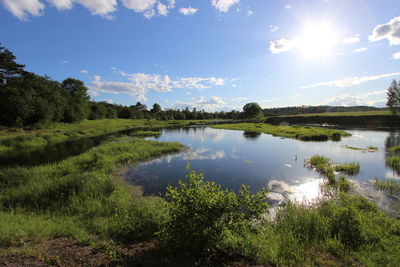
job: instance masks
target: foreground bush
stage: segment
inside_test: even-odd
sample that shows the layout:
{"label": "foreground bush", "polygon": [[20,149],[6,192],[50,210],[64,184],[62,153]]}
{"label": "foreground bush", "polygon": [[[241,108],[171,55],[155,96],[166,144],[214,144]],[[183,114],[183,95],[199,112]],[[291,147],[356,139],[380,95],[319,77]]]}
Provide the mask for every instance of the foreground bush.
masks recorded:
{"label": "foreground bush", "polygon": [[213,182],[208,182],[204,181],[204,175],[192,171],[188,173],[188,182],[184,184],[181,180],[178,187],[168,187],[166,197],[169,202],[169,213],[160,236],[165,245],[174,251],[183,250],[191,254],[203,253],[216,248],[222,237],[221,235],[224,229],[234,230],[257,221],[261,219],[262,214],[267,211],[268,205],[266,202],[266,189],[254,195],[251,195],[249,189],[245,186],[237,193],[227,190],[222,190],[220,185]]}

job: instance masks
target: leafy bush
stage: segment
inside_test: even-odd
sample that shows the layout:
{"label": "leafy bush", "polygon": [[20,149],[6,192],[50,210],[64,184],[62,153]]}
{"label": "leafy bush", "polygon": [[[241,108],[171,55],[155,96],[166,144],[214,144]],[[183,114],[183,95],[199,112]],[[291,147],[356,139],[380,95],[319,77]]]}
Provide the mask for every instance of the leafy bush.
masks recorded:
{"label": "leafy bush", "polygon": [[254,195],[251,195],[249,189],[245,186],[237,193],[226,189],[222,190],[220,185],[218,185],[214,182],[205,182],[203,174],[190,171],[188,174],[188,182],[184,183],[180,181],[178,187],[167,187],[166,199],[170,201],[168,217],[160,234],[161,239],[171,250],[184,250],[191,254],[197,254],[206,252],[211,249],[215,249],[218,243],[221,239],[221,235],[224,229],[228,229],[232,230],[240,228],[241,225],[248,224],[261,219],[261,215],[267,211],[268,204],[266,202],[266,188]]}

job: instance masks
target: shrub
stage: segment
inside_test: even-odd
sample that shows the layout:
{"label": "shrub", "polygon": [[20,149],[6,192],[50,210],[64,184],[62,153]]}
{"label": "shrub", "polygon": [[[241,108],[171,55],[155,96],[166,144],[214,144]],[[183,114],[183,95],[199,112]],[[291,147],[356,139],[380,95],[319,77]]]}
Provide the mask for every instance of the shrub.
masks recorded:
{"label": "shrub", "polygon": [[216,248],[217,244],[221,239],[221,235],[224,229],[228,229],[233,230],[244,224],[249,224],[257,220],[261,219],[261,215],[267,211],[268,204],[266,202],[266,188],[254,195],[251,195],[249,189],[245,186],[237,193],[226,189],[222,190],[220,185],[218,185],[214,182],[205,182],[203,174],[190,171],[188,174],[188,182],[184,184],[181,180],[177,187],[168,186],[166,196],[169,202],[169,213],[165,224],[160,234],[161,239],[168,248],[174,250],[183,250],[190,254],[200,254]]}

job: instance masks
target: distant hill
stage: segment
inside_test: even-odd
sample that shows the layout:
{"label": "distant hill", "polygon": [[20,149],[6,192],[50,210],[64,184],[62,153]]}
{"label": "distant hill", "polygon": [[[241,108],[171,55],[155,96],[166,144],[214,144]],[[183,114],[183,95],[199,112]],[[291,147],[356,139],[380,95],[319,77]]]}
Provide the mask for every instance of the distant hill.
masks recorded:
{"label": "distant hill", "polygon": [[373,111],[386,110],[386,108],[380,108],[368,106],[352,106],[348,107],[340,106],[294,106],[296,107],[291,107],[271,108],[263,109],[265,116],[277,116],[286,115],[309,114],[316,113],[337,112],[344,112],[367,111]]}

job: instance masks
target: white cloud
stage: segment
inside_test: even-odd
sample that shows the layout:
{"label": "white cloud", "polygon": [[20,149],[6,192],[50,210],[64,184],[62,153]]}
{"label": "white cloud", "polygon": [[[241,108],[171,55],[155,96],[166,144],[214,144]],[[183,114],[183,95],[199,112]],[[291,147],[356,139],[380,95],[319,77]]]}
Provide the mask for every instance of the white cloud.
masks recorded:
{"label": "white cloud", "polygon": [[226,104],[222,98],[218,96],[213,96],[208,99],[208,100],[204,97],[202,96],[193,101],[194,102],[189,102],[175,101],[175,107],[178,108],[184,108],[188,107],[190,109],[197,108],[195,109],[201,110],[205,109],[203,110],[214,111],[223,108]]}
{"label": "white cloud", "polygon": [[352,44],[360,42],[360,38],[359,35],[355,35],[353,36],[347,37],[342,40],[343,43],[348,44]]}
{"label": "white cloud", "polygon": [[116,11],[117,4],[117,0],[46,0],[55,6],[56,8],[60,10],[71,9],[74,3],[77,3],[81,5],[90,10],[91,14],[95,15],[99,15],[103,16],[107,18],[112,18],[109,14],[115,11]]}
{"label": "white cloud", "polygon": [[270,99],[266,99],[259,101],[263,103],[275,102],[279,100],[279,98],[274,98]]}
{"label": "white cloud", "polygon": [[175,6],[175,0],[168,0],[168,9],[173,9]]}
{"label": "white cloud", "polygon": [[166,5],[160,2],[159,2],[157,6],[158,14],[165,16],[168,14],[168,9]]}
{"label": "white cloud", "polygon": [[110,104],[113,104],[115,102],[111,99],[105,99],[104,101]]}
{"label": "white cloud", "polygon": [[43,14],[44,4],[42,3],[38,0],[1,0],[3,6],[10,12],[15,16],[21,20],[27,20],[28,15],[36,16],[40,16]]}
{"label": "white cloud", "polygon": [[274,53],[279,53],[284,52],[290,50],[293,46],[293,41],[288,40],[284,38],[279,40],[274,41],[270,41],[270,43],[269,47],[271,52]]}
{"label": "white cloud", "polygon": [[171,9],[175,7],[175,0],[170,0],[164,1],[164,3],[158,0],[122,0],[123,5],[127,8],[132,10],[138,13],[142,13],[145,18],[150,19],[156,15],[156,11],[157,11],[157,15],[166,16],[168,15],[169,9]]}
{"label": "white cloud", "polygon": [[278,30],[280,28],[278,26],[270,25],[269,24],[269,28],[270,32],[274,32]]}
{"label": "white cloud", "polygon": [[167,75],[163,76],[155,74],[136,73],[130,74],[119,71],[119,74],[128,80],[123,82],[107,81],[102,81],[100,76],[95,76],[90,86],[89,87],[91,95],[96,95],[101,92],[105,93],[118,94],[122,93],[124,94],[128,94],[141,101],[146,102],[146,93],[150,90],[158,92],[170,92],[174,88],[185,88],[200,89],[210,88],[214,86],[221,86],[225,84],[225,80],[220,78],[211,77],[207,78],[189,77],[185,77],[173,80]]}
{"label": "white cloud", "polygon": [[192,15],[198,12],[198,9],[197,8],[193,8],[189,6],[188,8],[181,8],[180,7],[179,12],[186,16],[191,15]]}
{"label": "white cloud", "polygon": [[237,102],[242,101],[247,101],[250,99],[246,97],[236,97],[231,99],[234,101],[239,101]]}
{"label": "white cloud", "polygon": [[240,0],[211,0],[211,3],[217,10],[221,12],[225,12],[226,14],[230,8],[232,6],[238,3],[239,3]]}
{"label": "white cloud", "polygon": [[394,59],[400,59],[400,52],[396,52],[398,53],[395,53],[392,55]]}
{"label": "white cloud", "polygon": [[81,70],[80,72],[83,74],[87,74],[90,73],[86,70]]}
{"label": "white cloud", "polygon": [[361,84],[366,82],[395,76],[400,76],[400,72],[396,72],[394,73],[390,73],[378,75],[371,76],[357,77],[352,77],[340,80],[327,82],[322,82],[304,86],[300,87],[301,89],[316,87],[324,86],[333,87],[340,87],[338,88],[348,87]]}
{"label": "white cloud", "polygon": [[286,9],[290,9],[294,6],[288,4],[286,5],[285,6]]}
{"label": "white cloud", "polygon": [[385,95],[387,91],[385,90],[379,90],[361,94],[345,94],[333,97],[328,99],[321,103],[319,104],[322,105],[345,106],[356,106],[360,105],[375,106],[384,106],[386,102]]}
{"label": "white cloud", "polygon": [[248,17],[249,16],[253,15],[253,11],[248,7],[247,12]]}
{"label": "white cloud", "polygon": [[369,48],[365,47],[360,47],[362,48],[358,48],[353,51],[356,53],[363,52],[367,50]]}
{"label": "white cloud", "polygon": [[378,25],[374,28],[372,33],[369,37],[369,40],[372,42],[378,41],[384,39],[388,39],[390,45],[400,45],[400,16],[394,18],[387,23]]}
{"label": "white cloud", "polygon": [[126,8],[134,10],[136,12],[137,12],[141,13],[153,8],[153,7],[157,1],[158,0],[122,0],[123,4]]}

